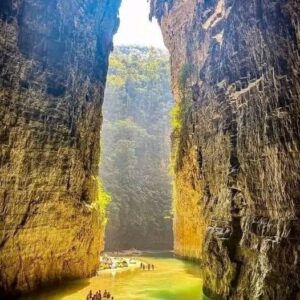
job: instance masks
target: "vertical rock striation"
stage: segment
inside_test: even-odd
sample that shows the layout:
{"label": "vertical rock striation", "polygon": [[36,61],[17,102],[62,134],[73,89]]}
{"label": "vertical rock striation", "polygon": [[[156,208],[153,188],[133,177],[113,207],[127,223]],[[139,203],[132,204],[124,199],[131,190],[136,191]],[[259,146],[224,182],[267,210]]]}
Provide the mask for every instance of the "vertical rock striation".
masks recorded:
{"label": "vertical rock striation", "polygon": [[97,203],[99,184],[97,180],[99,157],[99,142],[102,117],[101,110],[108,63],[108,55],[112,48],[112,37],[118,26],[117,14],[120,0],[50,0],[1,0],[0,7],[0,216],[0,296],[22,292],[27,292],[43,284],[62,279],[88,276],[97,270],[98,256],[103,246],[104,217],[99,203]]}
{"label": "vertical rock striation", "polygon": [[179,112],[178,119],[182,124],[173,133],[175,180],[174,212],[175,246],[177,254],[185,257],[200,259],[204,267],[204,284],[208,294],[220,299],[300,299],[300,221],[300,57],[299,2],[295,0],[282,1],[252,0],[151,0],[152,13],[159,21],[171,56],[173,88]]}

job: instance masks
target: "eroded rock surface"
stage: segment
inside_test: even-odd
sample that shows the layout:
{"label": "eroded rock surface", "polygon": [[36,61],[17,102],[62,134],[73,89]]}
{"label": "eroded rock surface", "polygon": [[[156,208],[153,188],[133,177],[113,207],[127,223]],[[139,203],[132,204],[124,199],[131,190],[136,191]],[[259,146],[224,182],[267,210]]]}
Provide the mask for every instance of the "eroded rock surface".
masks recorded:
{"label": "eroded rock surface", "polygon": [[0,216],[0,297],[10,293],[27,292],[43,284],[62,279],[88,276],[94,272],[98,265],[98,255],[103,247],[104,217],[97,201],[99,184],[97,179],[99,158],[99,141],[102,118],[101,111],[109,53],[112,48],[112,37],[118,26],[117,14],[120,0],[67,0],[1,0],[0,6]]}
{"label": "eroded rock surface", "polygon": [[204,268],[204,285],[208,294],[220,299],[300,299],[300,237],[300,209],[300,68],[299,51],[300,35],[299,26],[300,10],[299,1],[292,0],[284,1],[251,0],[247,1],[219,0],[152,0],[152,13],[160,22],[166,44],[171,54],[173,89],[180,112],[179,120],[182,124],[176,128],[173,135],[175,175],[175,250],[178,255],[202,261]]}

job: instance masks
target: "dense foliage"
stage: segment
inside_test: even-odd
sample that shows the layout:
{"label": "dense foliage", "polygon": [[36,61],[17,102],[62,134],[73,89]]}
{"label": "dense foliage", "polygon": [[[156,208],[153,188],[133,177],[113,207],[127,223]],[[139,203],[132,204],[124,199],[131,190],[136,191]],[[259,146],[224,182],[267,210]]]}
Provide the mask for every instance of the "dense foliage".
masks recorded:
{"label": "dense foliage", "polygon": [[143,48],[135,47],[117,47],[110,59],[110,67],[104,105],[104,117],[101,176],[106,190],[112,195],[112,201],[109,206],[109,218],[106,235],[106,249],[111,250],[118,250],[134,248],[143,249],[170,249],[172,245],[172,228],[170,215],[171,205],[171,181],[168,175],[168,167],[170,148],[169,138],[170,134],[170,125],[169,114],[172,104],[172,98],[170,90],[169,61],[167,54],[160,50],[149,48]]}

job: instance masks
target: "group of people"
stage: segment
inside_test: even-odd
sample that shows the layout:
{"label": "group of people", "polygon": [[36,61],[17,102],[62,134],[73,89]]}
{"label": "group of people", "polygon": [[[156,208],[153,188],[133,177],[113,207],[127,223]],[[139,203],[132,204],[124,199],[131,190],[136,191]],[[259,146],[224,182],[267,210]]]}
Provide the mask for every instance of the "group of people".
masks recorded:
{"label": "group of people", "polygon": [[[114,298],[111,294],[111,293],[106,290],[102,293],[101,290],[100,290],[93,294],[92,290],[89,292],[86,299],[89,300],[102,300],[107,299],[114,300]],[[141,261],[140,268],[143,270],[148,270],[148,271],[156,269],[154,268],[156,267],[152,264],[145,264],[142,262]]]}
{"label": "group of people", "polygon": [[101,290],[97,291],[94,295],[91,289],[90,292],[88,294],[86,299],[89,300],[96,300],[109,299],[114,300],[114,297],[110,294],[111,293],[105,290],[103,294],[102,294]]}
{"label": "group of people", "polygon": [[147,264],[147,265],[143,263],[141,263],[140,266],[141,269],[144,270],[150,270],[148,271],[153,270],[155,269],[155,268],[153,264]]}

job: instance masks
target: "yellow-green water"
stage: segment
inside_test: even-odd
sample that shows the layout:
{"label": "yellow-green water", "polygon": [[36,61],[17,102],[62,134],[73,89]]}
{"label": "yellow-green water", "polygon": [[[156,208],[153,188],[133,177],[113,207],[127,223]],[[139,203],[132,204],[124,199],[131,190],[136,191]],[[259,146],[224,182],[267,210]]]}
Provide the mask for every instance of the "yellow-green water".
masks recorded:
{"label": "yellow-green water", "polygon": [[137,258],[144,262],[156,265],[154,271],[143,271],[139,269],[118,272],[114,275],[107,273],[85,280],[74,281],[61,286],[44,291],[30,297],[23,298],[23,300],[75,300],[86,299],[86,296],[90,290],[102,290],[106,289],[111,292],[115,300],[197,300],[208,299],[202,295],[202,284],[200,270],[197,265],[182,260],[176,259],[170,256],[155,254],[150,254]]}

